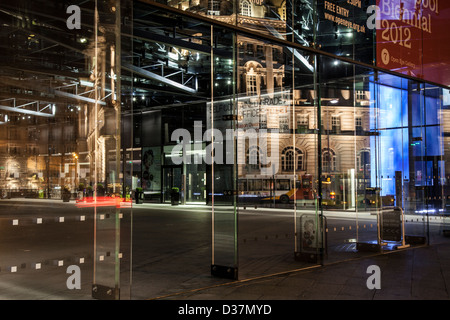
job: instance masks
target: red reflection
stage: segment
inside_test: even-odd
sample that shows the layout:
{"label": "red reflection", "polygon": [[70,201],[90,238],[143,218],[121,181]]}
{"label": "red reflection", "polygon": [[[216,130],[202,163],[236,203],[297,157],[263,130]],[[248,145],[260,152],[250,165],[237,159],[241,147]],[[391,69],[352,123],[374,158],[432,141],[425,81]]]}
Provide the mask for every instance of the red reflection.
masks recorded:
{"label": "red reflection", "polygon": [[130,200],[125,200],[125,198],[117,197],[107,197],[103,196],[105,197],[85,197],[76,200],[76,206],[80,208],[93,207],[98,207],[115,206],[116,208],[125,207],[131,207],[132,201]]}

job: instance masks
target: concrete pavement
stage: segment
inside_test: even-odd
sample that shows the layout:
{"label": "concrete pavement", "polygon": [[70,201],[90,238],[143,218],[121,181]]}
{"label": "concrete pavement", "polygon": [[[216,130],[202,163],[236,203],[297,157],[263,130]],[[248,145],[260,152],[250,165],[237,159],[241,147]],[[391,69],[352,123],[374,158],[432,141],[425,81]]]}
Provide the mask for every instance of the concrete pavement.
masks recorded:
{"label": "concrete pavement", "polygon": [[[157,300],[448,300],[450,296],[450,243],[449,239],[443,239],[442,243],[399,250],[381,254],[375,254],[369,257],[344,261],[322,266],[315,266],[300,271],[290,272],[216,285],[161,297]],[[368,289],[367,280],[375,274],[368,271],[368,267],[376,264],[380,269],[380,289]]]}
{"label": "concrete pavement", "polygon": [[[158,206],[144,205],[141,211],[135,209],[133,279],[131,299],[170,300],[341,300],[445,300],[449,300],[450,276],[450,238],[434,231],[430,246],[416,246],[408,249],[392,251],[382,254],[370,254],[356,259],[352,251],[346,255],[352,259],[325,260],[325,266],[311,266],[300,269],[298,264],[287,270],[298,269],[264,276],[244,278],[240,281],[232,281],[210,277],[209,270],[210,239],[208,232],[199,232],[191,225],[208,229],[210,222],[208,215],[181,214],[169,206]],[[79,243],[67,231],[74,231],[79,237],[81,229],[69,228],[69,218],[76,216],[76,212],[67,216],[63,223],[58,223],[49,211],[32,205],[37,210],[22,213],[15,209],[14,214],[20,213],[17,227],[12,224],[9,217],[3,217],[3,236],[8,228],[13,231],[26,226],[26,219],[35,219],[36,214],[46,213],[52,222],[47,225],[43,223],[32,228],[50,227],[56,229],[46,229],[49,240],[53,239],[49,230],[59,231],[54,237],[58,242],[51,246],[47,244],[41,247],[53,257],[68,257],[63,268],[49,263],[37,272],[27,264],[18,264],[17,271],[13,273],[6,267],[0,268],[0,299],[91,299],[92,262],[89,258],[82,265],[82,290],[67,290],[66,285],[66,265],[74,263],[73,256],[86,249],[68,244]],[[14,257],[19,251],[23,255],[39,254],[39,250],[26,243],[16,244],[6,240],[2,253],[3,259],[7,250],[14,250]],[[369,277],[368,266],[380,267],[380,289],[369,289],[366,284]],[[241,243],[241,253],[244,246],[250,246],[248,251],[270,243],[265,241],[248,241],[245,245]],[[247,274],[252,274],[259,263],[241,263],[247,267]],[[26,239],[41,239],[40,233],[27,234]],[[92,249],[90,242],[91,236],[84,234],[88,251]],[[255,229],[255,220],[249,220],[248,225]],[[347,217],[333,214],[339,221]],[[88,219],[82,223],[75,219],[72,224],[85,224]],[[68,235],[72,242],[61,242]],[[72,250],[61,254],[59,249]],[[59,207],[69,205],[58,201]],[[148,210],[153,207],[158,208],[154,213]],[[21,199],[23,205],[32,202]],[[271,215],[263,216],[259,213],[260,220]],[[270,225],[264,219],[262,226]],[[282,237],[271,242],[277,244]],[[257,236],[264,239],[263,233]],[[86,230],[93,229],[90,224]],[[277,216],[283,218],[284,213]],[[61,232],[66,232],[62,238]],[[251,218],[253,213],[246,216]]]}

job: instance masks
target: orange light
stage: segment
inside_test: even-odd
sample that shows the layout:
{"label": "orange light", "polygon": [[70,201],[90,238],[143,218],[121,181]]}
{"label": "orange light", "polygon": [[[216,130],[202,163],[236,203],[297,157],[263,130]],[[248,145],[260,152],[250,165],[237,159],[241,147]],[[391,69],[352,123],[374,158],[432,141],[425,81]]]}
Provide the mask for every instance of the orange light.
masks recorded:
{"label": "orange light", "polygon": [[95,197],[97,198],[89,197],[85,197],[76,201],[76,205],[78,208],[93,207],[102,207],[113,206],[118,208],[121,207],[131,207],[131,200],[128,200],[128,201],[123,198],[119,197]]}

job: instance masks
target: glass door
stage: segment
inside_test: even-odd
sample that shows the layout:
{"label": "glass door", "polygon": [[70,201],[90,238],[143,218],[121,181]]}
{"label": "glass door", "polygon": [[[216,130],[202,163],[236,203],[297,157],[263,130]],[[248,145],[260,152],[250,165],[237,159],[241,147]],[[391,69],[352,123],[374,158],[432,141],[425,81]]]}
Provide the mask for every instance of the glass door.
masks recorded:
{"label": "glass door", "polygon": [[166,203],[172,202],[178,196],[178,201],[182,200],[181,199],[182,191],[183,190],[182,185],[183,177],[182,173],[183,171],[181,166],[167,166],[163,168],[163,202]]}

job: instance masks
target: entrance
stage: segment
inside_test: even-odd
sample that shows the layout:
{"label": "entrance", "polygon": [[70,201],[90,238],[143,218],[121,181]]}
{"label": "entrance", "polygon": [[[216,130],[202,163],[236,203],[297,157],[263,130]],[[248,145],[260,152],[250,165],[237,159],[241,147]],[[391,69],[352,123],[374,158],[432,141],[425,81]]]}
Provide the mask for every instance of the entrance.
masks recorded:
{"label": "entrance", "polygon": [[171,194],[172,188],[178,188],[178,189],[182,197],[182,184],[183,170],[182,166],[163,166],[163,203],[171,202]]}
{"label": "entrance", "polygon": [[443,176],[444,168],[444,163],[441,158],[441,156],[424,156],[418,157],[414,157],[414,172],[413,172],[415,179],[415,199],[418,205],[417,205],[416,209],[421,210],[432,210],[438,212],[439,209],[443,209],[445,196],[443,193],[444,174]]}

